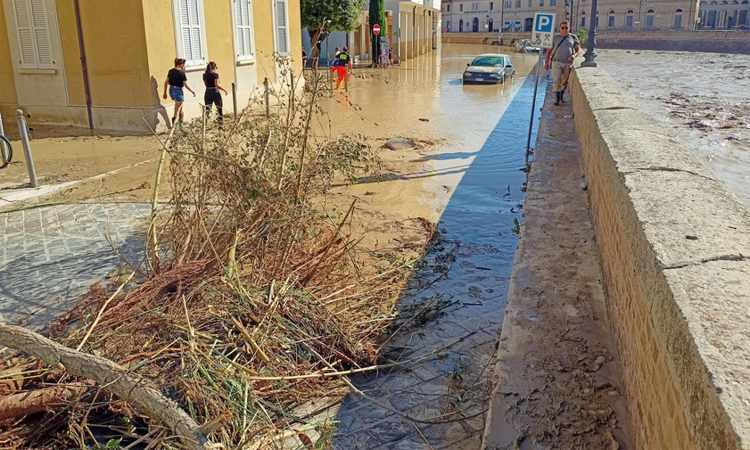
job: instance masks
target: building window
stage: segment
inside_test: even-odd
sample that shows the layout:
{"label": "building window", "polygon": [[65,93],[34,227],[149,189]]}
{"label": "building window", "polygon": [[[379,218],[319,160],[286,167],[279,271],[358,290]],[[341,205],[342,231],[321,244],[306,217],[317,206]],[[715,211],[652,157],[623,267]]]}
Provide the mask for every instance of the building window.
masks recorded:
{"label": "building window", "polygon": [[580,24],[581,27],[586,27],[586,16],[584,12],[581,17]]}
{"label": "building window", "polygon": [[614,28],[615,26],[615,12],[612,10],[610,10],[608,17],[608,28]]}
{"label": "building window", "polygon": [[516,5],[514,6],[518,9],[522,8],[521,7],[521,0],[516,0]]}
{"label": "building window", "polygon": [[683,13],[682,9],[677,9],[674,16],[673,27],[676,29],[681,29],[682,27],[682,13]]}
{"label": "building window", "polygon": [[460,19],[459,22],[459,32],[463,32],[463,19]]}
{"label": "building window", "polygon": [[556,6],[557,2],[557,0],[550,0],[549,4],[552,8],[552,6]]}
{"label": "building window", "polygon": [[539,0],[539,5],[540,7],[544,7],[544,0]]}
{"label": "building window", "polygon": [[462,12],[463,12],[463,4],[459,4],[459,11]]}
{"label": "building window", "polygon": [[528,8],[531,9],[532,7],[532,0],[528,0]]}
{"label": "building window", "polygon": [[12,4],[14,11],[15,23],[17,32],[20,61],[19,66],[29,68],[53,68],[55,64],[51,42],[49,16],[47,9],[47,2],[43,0],[13,0]]}
{"label": "building window", "polygon": [[645,24],[647,29],[652,29],[654,26],[654,22],[655,14],[654,10],[650,9],[649,9],[646,16],[645,20]]}
{"label": "building window", "polygon": [[235,42],[236,56],[238,61],[242,61],[253,60],[255,53],[254,47],[253,24],[253,18],[251,0],[233,0],[233,13],[235,28]]}
{"label": "building window", "polygon": [[489,4],[489,10],[492,11],[494,10],[494,4],[495,3],[491,2]]}
{"label": "building window", "polygon": [[449,13],[451,9],[451,5],[449,2],[446,6],[447,13],[448,11]]}
{"label": "building window", "polygon": [[289,56],[289,40],[288,17],[288,13],[287,0],[273,0],[274,9],[273,7],[274,32],[274,36],[276,52],[280,55],[285,56]]}
{"label": "building window", "polygon": [[186,66],[196,66],[206,64],[206,51],[204,25],[203,0],[175,0],[174,4],[177,44],[177,56],[186,59]]}
{"label": "building window", "polygon": [[634,22],[634,14],[633,10],[628,10],[626,16],[625,20],[625,24],[627,28],[633,28]]}

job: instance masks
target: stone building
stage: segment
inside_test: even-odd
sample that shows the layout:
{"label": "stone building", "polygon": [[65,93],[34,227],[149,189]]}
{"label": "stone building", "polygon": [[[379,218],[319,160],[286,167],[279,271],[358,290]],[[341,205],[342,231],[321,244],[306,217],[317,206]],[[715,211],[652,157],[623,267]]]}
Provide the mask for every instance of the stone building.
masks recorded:
{"label": "stone building", "polygon": [[750,0],[712,0],[708,1],[704,0],[700,4],[698,28],[703,29],[720,29],[750,31]]}
{"label": "stone building", "polygon": [[[442,27],[445,32],[494,32],[501,31],[512,32],[531,32],[534,14],[538,12],[556,12],[559,21],[563,16],[570,21],[573,29],[590,27],[591,0],[500,0],[492,1],[447,0],[443,1],[443,23]],[[694,30],[698,24],[700,0],[598,0],[599,30],[637,31],[666,30]],[[741,6],[737,12],[722,16],[717,13],[716,24],[720,23],[718,17],[736,17],[734,24],[740,24]],[[740,6],[750,0],[724,0],[724,3],[738,2]],[[723,23],[727,23],[731,19],[726,19]]]}
{"label": "stone building", "polygon": [[[676,30],[695,30],[700,0],[598,0],[598,30],[639,31]],[[591,0],[578,0],[572,2],[571,15],[574,29],[581,28],[589,28],[591,24]]]}

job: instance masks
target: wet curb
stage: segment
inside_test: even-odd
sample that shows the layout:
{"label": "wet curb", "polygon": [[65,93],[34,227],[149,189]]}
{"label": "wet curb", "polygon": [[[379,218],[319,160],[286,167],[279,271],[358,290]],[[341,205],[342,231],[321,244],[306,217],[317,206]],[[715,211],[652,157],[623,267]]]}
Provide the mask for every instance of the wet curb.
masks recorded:
{"label": "wet curb", "polygon": [[583,159],[608,300],[608,310],[624,367],[626,396],[633,417],[636,448],[725,449],[750,449],[750,260],[750,212],[738,202],[686,148],[671,139],[638,110],[638,105],[623,94],[620,88],[602,69],[578,69],[572,81],[576,130],[583,147]]}

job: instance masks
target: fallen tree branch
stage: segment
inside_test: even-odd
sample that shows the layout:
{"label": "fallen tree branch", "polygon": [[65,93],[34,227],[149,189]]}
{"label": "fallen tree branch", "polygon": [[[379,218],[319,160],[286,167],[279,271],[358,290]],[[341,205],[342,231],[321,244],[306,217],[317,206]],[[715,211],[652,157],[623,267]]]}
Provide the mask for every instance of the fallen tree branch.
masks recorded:
{"label": "fallen tree branch", "polygon": [[50,366],[62,365],[70,374],[94,380],[101,386],[124,400],[131,402],[140,413],[157,420],[168,427],[182,439],[184,445],[191,449],[205,450],[209,448],[209,443],[194,420],[173,401],[165,397],[157,390],[147,385],[145,380],[129,372],[124,368],[107,359],[73,350],[25,328],[0,323],[0,345],[37,357]]}
{"label": "fallen tree branch", "polygon": [[51,407],[58,406],[63,404],[75,396],[80,395],[84,392],[85,388],[78,386],[68,386],[64,385],[40,389],[28,392],[17,393],[0,398],[0,420],[17,417],[44,411]]}

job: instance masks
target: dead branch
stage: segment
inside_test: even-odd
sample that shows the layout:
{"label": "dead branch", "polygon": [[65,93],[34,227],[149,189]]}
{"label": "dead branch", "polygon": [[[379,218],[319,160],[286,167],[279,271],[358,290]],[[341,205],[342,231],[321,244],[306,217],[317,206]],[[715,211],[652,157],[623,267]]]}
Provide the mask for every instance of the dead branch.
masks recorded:
{"label": "dead branch", "polygon": [[0,398],[0,420],[17,417],[44,411],[52,407],[61,405],[72,398],[83,393],[85,388],[77,386],[70,386],[60,385],[47,388],[34,390],[34,391],[18,393]]}
{"label": "dead branch", "polygon": [[140,412],[163,423],[180,436],[187,447],[193,449],[207,449],[208,441],[192,418],[173,401],[165,397],[157,390],[147,385],[146,381],[111,361],[97,356],[83,353],[64,346],[25,328],[0,323],[0,345],[37,357],[50,366],[62,365],[66,370],[73,375],[95,380],[98,384],[124,400],[131,402]]}

